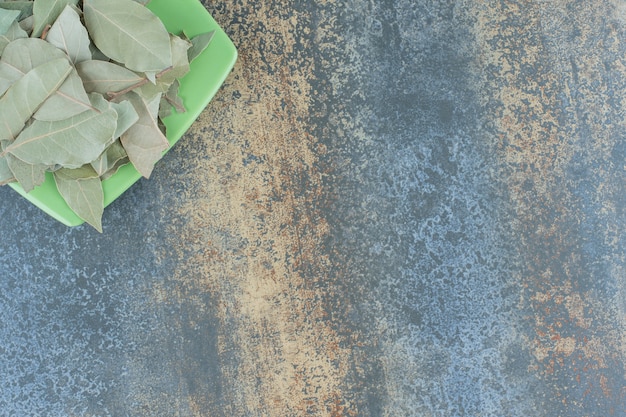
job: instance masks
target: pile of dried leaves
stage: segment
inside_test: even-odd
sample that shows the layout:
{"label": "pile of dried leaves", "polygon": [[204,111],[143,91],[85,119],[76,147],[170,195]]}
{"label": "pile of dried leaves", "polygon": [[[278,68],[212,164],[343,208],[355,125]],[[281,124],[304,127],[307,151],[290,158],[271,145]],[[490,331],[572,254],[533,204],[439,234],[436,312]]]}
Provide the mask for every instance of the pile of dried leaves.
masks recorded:
{"label": "pile of dried leaves", "polygon": [[100,231],[103,208],[103,194],[101,181],[112,175],[124,164],[132,163],[142,176],[149,177],[155,163],[169,146],[161,119],[171,113],[173,107],[180,112],[185,111],[178,93],[178,80],[189,71],[189,63],[207,47],[213,33],[203,34],[190,39],[183,34],[179,36],[168,33],[161,21],[140,2],[131,0],[45,0],[23,1],[0,0],[0,185],[18,181],[27,193],[43,182],[47,172],[52,172],[59,192],[76,214]]}

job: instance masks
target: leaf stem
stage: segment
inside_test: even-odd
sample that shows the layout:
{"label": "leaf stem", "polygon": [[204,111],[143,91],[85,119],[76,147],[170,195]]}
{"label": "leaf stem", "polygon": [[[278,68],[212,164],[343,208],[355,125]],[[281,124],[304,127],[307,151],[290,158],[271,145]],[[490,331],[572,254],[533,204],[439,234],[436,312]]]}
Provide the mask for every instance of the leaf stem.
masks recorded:
{"label": "leaf stem", "polygon": [[[116,92],[108,92],[107,95],[110,100],[112,100],[116,98],[134,90],[148,83],[150,79],[145,78],[140,81],[120,91]],[[170,66],[156,74],[155,78],[157,79],[159,78],[174,68]]]}
{"label": "leaf stem", "polygon": [[175,108],[178,113],[185,113],[186,111],[185,107],[180,105],[180,103],[177,103],[177,102],[166,95],[163,98],[171,105]]}
{"label": "leaf stem", "polygon": [[48,23],[44,28],[40,37],[43,40],[45,40],[51,27],[50,23],[49,25]]}

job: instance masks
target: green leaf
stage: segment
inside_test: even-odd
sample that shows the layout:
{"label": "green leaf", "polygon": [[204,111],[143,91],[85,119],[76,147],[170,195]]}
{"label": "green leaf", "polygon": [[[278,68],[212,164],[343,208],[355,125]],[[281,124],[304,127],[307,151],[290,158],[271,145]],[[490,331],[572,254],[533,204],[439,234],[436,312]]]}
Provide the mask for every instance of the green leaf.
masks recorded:
{"label": "green leaf", "polygon": [[0,2],[0,8],[19,11],[19,15],[18,15],[16,20],[20,21],[32,15],[33,11],[33,1],[6,1],[4,2]]}
{"label": "green leaf", "polygon": [[33,5],[34,27],[31,36],[34,37],[39,37],[47,25],[52,25],[64,9],[69,4],[76,5],[79,0],[35,0]]}
{"label": "green leaf", "polygon": [[123,64],[128,68],[138,72],[159,71],[172,65],[169,35],[160,19],[145,7],[131,0],[83,0],[85,23],[94,42],[101,51],[112,59]]}
{"label": "green leaf", "polygon": [[207,48],[214,36],[215,31],[211,31],[206,33],[200,34],[191,38],[192,47],[188,51],[188,59],[190,63],[196,58]]}
{"label": "green leaf", "polygon": [[119,65],[105,61],[95,60],[91,60],[78,63],[76,68],[88,93],[95,92],[102,94],[113,92],[121,91],[138,83],[144,80],[144,78],[129,70]]}
{"label": "green leaf", "polygon": [[34,115],[34,118],[41,121],[56,121],[70,118],[88,110],[93,110],[91,103],[82,83],[81,79],[76,71],[72,70],[70,74],[65,81],[54,94],[45,101]]}
{"label": "green leaf", "polygon": [[72,70],[70,63],[66,58],[52,60],[52,61],[38,66],[29,72],[11,86],[0,100],[0,140],[13,140],[18,133],[23,129],[25,124],[44,101],[53,94],[65,80]]}
{"label": "green leaf", "polygon": [[127,154],[123,147],[119,141],[115,141],[112,145],[107,148],[100,157],[91,163],[91,165],[100,176],[104,175],[116,166],[118,162],[122,160],[127,159]]}
{"label": "green leaf", "polygon": [[37,186],[42,184],[45,179],[46,166],[29,164],[21,160],[10,154],[6,154],[6,159],[9,167],[15,178],[20,184],[26,193],[32,191]]}
{"label": "green leaf", "polygon": [[35,120],[31,125],[22,131],[14,142],[6,148],[4,152],[9,152],[26,162],[33,164],[52,165],[59,164],[66,168],[77,168],[94,160],[100,155],[111,141],[115,131],[117,115],[113,109],[105,112],[90,110],[68,119],[59,121],[47,122]]}
{"label": "green leaf", "polygon": [[76,169],[70,169],[64,168],[54,172],[54,178],[59,192],[72,210],[81,218],[101,233],[102,233],[102,227],[101,220],[104,209],[104,197],[101,182],[97,173],[89,164]]}
{"label": "green leaf", "polygon": [[8,10],[4,8],[0,8],[0,35],[5,34],[16,20],[20,14],[20,10]]}
{"label": "green leaf", "polygon": [[2,55],[4,50],[9,43],[17,39],[22,38],[27,38],[28,34],[21,28],[19,22],[14,22],[4,34],[0,36],[0,55]]}
{"label": "green leaf", "polygon": [[91,59],[90,42],[86,28],[82,25],[80,17],[73,7],[69,5],[67,5],[56,21],[49,30],[46,40],[53,45],[62,50],[69,56],[70,60],[74,65],[75,63]]}
{"label": "green leaf", "polygon": [[169,146],[167,139],[158,127],[157,119],[158,109],[161,97],[160,94],[147,101],[136,93],[132,92],[127,95],[128,100],[131,102],[139,116],[139,120],[124,133],[121,137],[121,142],[125,149],[131,161],[139,173],[146,178],[149,178],[155,163],[161,158],[162,154]]}

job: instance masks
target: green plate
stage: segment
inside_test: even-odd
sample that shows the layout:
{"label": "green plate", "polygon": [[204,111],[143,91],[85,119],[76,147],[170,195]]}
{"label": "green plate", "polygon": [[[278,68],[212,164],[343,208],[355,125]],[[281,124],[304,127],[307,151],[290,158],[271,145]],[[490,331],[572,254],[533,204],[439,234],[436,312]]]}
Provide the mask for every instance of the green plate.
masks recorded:
{"label": "green plate", "polygon": [[[180,139],[208,104],[222,84],[233,67],[237,57],[237,50],[228,37],[198,0],[152,0],[148,6],[163,22],[170,33],[179,34],[183,31],[190,37],[213,30],[215,34],[207,49],[191,63],[190,71],[180,82],[180,94],[188,112],[180,114],[174,113],[164,120],[167,130],[167,137],[171,147]],[[51,173],[47,173],[45,183],[26,194],[19,184],[11,183],[11,187],[32,203],[57,220],[68,226],[76,226],[84,223],[68,206],[59,193]],[[117,173],[103,181],[104,202],[105,208],[142,177],[132,165],[128,164],[119,169]]]}

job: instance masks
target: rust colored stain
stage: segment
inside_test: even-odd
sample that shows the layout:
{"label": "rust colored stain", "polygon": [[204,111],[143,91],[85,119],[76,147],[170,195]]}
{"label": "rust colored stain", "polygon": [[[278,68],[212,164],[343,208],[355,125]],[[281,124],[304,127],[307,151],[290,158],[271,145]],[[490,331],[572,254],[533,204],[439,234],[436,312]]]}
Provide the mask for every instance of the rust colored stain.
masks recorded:
{"label": "rust colored stain", "polygon": [[[613,404],[602,410],[621,416],[625,393],[607,388],[621,385],[626,348],[624,332],[616,330],[611,322],[624,319],[623,312],[607,308],[611,295],[593,285],[594,271],[584,268],[594,255],[585,251],[586,227],[595,215],[605,219],[617,214],[616,207],[605,202],[616,188],[608,179],[611,171],[623,171],[622,166],[612,166],[612,153],[620,131],[611,118],[615,108],[623,105],[621,100],[613,101],[608,91],[617,86],[624,87],[623,34],[619,21],[624,18],[624,8],[616,3],[555,1],[550,3],[536,2],[520,6],[517,1],[489,2],[477,10],[477,38],[480,43],[482,64],[486,70],[484,104],[491,112],[498,136],[497,149],[514,214],[513,228],[520,239],[519,281],[525,288],[520,301],[534,330],[527,340],[536,362],[528,369],[550,384],[556,401],[562,401],[562,412],[577,413],[585,409],[584,402],[571,399],[572,389]],[[603,244],[617,254],[619,244],[611,230],[616,225],[595,223],[597,228],[606,232]],[[616,266],[621,260],[617,258],[601,260],[609,265],[604,271],[619,279],[621,272]],[[581,206],[580,201],[586,187],[590,187],[589,198]],[[593,168],[583,172],[576,172],[585,164]],[[592,413],[601,412],[596,408],[586,409]],[[575,385],[565,384],[567,380],[577,381]]]}
{"label": "rust colored stain", "polygon": [[[473,83],[457,94],[476,94],[482,130],[473,135],[490,138],[494,159],[475,155],[471,138],[462,145],[454,134],[446,156],[438,136],[449,134],[446,126],[437,132],[430,119],[409,132],[412,142],[375,149],[377,123],[397,123],[375,100],[386,95],[383,87],[368,93],[369,73],[385,63],[370,64],[366,56],[379,54],[374,46],[366,52],[359,31],[342,37],[342,25],[360,18],[369,23],[366,2],[354,1],[346,12],[343,3],[324,2],[308,9],[273,3],[236,2],[210,11],[235,37],[241,57],[224,88],[178,147],[189,156],[182,167],[189,171],[175,217],[181,219],[167,231],[180,268],[171,279],[178,292],[155,288],[155,300],[160,303],[192,303],[198,310],[215,315],[217,333],[215,382],[220,396],[190,395],[187,399],[196,416],[219,405],[225,415],[318,416],[385,415],[433,413],[493,412],[524,399],[518,413],[544,405],[546,414],[586,413],[593,404],[602,403],[601,412],[618,414],[625,392],[616,388],[622,382],[626,342],[603,298],[605,290],[594,287],[591,256],[584,246],[591,218],[616,219],[618,208],[602,203],[615,189],[606,160],[610,159],[616,136],[611,118],[618,104],[607,97],[625,68],[619,61],[607,70],[607,57],[620,54],[618,25],[608,26],[600,40],[596,30],[613,11],[612,5],[586,6],[564,1],[526,4],[507,1],[463,2],[457,7],[429,4],[436,18],[424,18],[424,31],[416,29],[410,1],[395,5],[402,13],[394,41],[415,55],[434,21],[442,30],[458,21],[471,27],[474,51],[464,75]],[[453,199],[485,205],[484,195],[468,190],[486,160],[506,194],[502,226],[490,224],[491,211],[478,211],[477,224]],[[367,176],[376,168],[407,162],[406,169],[385,182],[397,188],[379,196],[361,195],[360,181],[376,190],[384,188]],[[399,210],[391,206],[412,183],[402,180],[419,170],[416,202],[406,198]],[[497,239],[489,234],[507,228],[514,254],[501,260]],[[417,260],[402,258],[410,232],[418,238],[407,245],[435,248]],[[450,124],[455,105],[446,105],[436,96],[437,120]],[[506,279],[510,270],[520,292],[510,315]],[[619,243],[609,224],[605,228],[605,253],[616,254]],[[544,394],[528,395],[514,381],[537,381]],[[475,354],[495,368],[485,374],[475,368]],[[424,74],[424,85],[440,94],[439,79]],[[391,222],[389,212],[411,221],[413,229]],[[432,144],[414,132],[433,128]],[[620,274],[620,259],[607,260],[613,274]],[[491,391],[474,387],[473,378],[484,378]],[[473,292],[472,286],[495,289],[492,295]],[[186,382],[190,388],[199,383],[207,392],[211,380]],[[490,243],[487,250],[475,250],[475,239]],[[411,86],[398,83],[412,104]],[[588,193],[588,206],[581,206],[581,189]],[[580,165],[592,166],[590,174],[576,172]],[[583,174],[603,179],[591,186]],[[351,322],[351,318],[371,317],[371,323]],[[490,317],[491,303],[503,312]],[[368,404],[368,397],[381,399],[381,405]],[[408,119],[433,110],[425,107]],[[341,180],[348,183],[342,196]],[[477,180],[476,190],[487,187]]]}
{"label": "rust colored stain", "polygon": [[[319,160],[324,150],[312,135],[307,124],[311,113],[311,80],[314,62],[302,52],[308,47],[309,15],[267,3],[232,3],[214,15],[236,35],[240,50],[239,61],[217,100],[200,118],[189,135],[195,138],[186,145],[205,150],[190,161],[192,182],[186,187],[185,203],[176,209],[186,224],[171,230],[173,242],[180,241],[187,249],[192,248],[188,262],[194,268],[181,270],[173,279],[194,284],[194,291],[208,294],[217,301],[217,317],[220,322],[218,341],[219,357],[234,355],[234,363],[222,363],[220,384],[224,387],[224,415],[290,415],[355,416],[357,411],[342,392],[341,386],[350,363],[350,352],[341,337],[327,324],[328,312],[321,306],[322,286],[330,266],[323,245],[329,230],[321,210],[325,208],[324,171]],[[197,404],[196,415],[201,415],[207,404]]]}
{"label": "rust colored stain", "polygon": [[140,181],[105,211],[105,235],[84,227],[65,229],[0,188],[0,213],[0,415],[273,416],[601,417],[626,415],[626,98],[626,7],[622,0],[454,0],[334,0],[310,2],[237,0],[229,2],[202,2],[237,45],[240,60],[222,88],[184,138],[158,164],[150,181]]}

